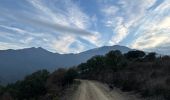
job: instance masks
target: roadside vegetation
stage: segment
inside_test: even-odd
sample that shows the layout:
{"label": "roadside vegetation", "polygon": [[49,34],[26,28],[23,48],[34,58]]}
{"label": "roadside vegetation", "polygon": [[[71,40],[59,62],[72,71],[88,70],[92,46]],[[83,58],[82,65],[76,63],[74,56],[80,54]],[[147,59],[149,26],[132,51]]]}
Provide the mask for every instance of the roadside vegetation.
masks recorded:
{"label": "roadside vegetation", "polygon": [[150,100],[170,100],[170,56],[157,56],[157,54],[153,52],[147,54],[142,51],[131,51],[123,55],[120,51],[111,51],[104,56],[95,56],[88,60],[88,61],[77,66],[66,69],[67,68],[60,68],[50,74],[47,70],[41,70],[34,73],[28,76],[23,80],[12,84],[8,84],[6,87],[0,86],[0,100],[60,100],[60,97],[62,97],[67,89],[74,83],[74,79],[81,79],[96,80],[108,84],[111,89],[114,89],[114,87],[117,87],[124,91],[132,91],[141,95],[141,97]]}
{"label": "roadside vegetation", "polygon": [[72,84],[73,80],[77,74],[77,70],[76,72],[74,68],[69,68],[71,69],[59,69],[50,74],[47,70],[41,70],[31,74],[31,75],[26,76],[24,80],[18,81],[16,83],[8,84],[8,85],[4,87],[0,86],[0,100],[58,100],[63,94],[65,90],[66,89]]}
{"label": "roadside vegetation", "polygon": [[86,79],[97,80],[108,84],[110,88],[112,88],[116,87],[120,88],[124,91],[133,91],[140,94],[143,98],[150,100],[170,100],[170,57],[168,56],[162,56],[156,57],[156,53],[153,52],[151,53],[146,54],[142,51],[131,51],[125,54],[123,54],[119,51],[112,51],[110,52],[104,56],[96,56],[90,59],[85,63],[80,64],[78,67],[80,73],[80,77],[84,79]]}

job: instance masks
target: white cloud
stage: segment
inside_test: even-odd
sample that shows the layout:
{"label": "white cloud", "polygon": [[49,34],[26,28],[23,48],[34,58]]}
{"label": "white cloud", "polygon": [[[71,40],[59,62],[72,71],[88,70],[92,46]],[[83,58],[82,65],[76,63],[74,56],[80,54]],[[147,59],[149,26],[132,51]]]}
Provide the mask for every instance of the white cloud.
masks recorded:
{"label": "white cloud", "polygon": [[149,35],[140,36],[142,37],[137,38],[133,44],[132,43],[132,48],[137,48],[142,50],[146,49],[150,49],[155,48],[161,45],[162,44],[170,43],[169,38],[170,34],[164,33],[152,35],[152,33],[146,33]]}
{"label": "white cloud", "polygon": [[89,35],[93,35],[93,33],[87,30],[79,28],[69,26],[65,26],[60,24],[55,23],[42,20],[30,19],[28,20],[27,18],[26,22],[32,25],[32,26],[40,28],[40,27],[44,29],[45,30],[49,30],[49,29],[54,31],[60,34],[71,34],[82,35],[86,35],[84,36]]}
{"label": "white cloud", "polygon": [[27,44],[31,44],[29,43],[33,42],[34,37],[27,37],[24,39],[19,40],[20,42],[26,45]]}
{"label": "white cloud", "polygon": [[169,28],[170,30],[170,17],[167,17],[163,19],[157,26],[158,29],[162,29]]}
{"label": "white cloud", "polygon": [[[69,46],[70,46],[70,44],[76,41],[78,41],[77,38],[78,37],[86,39],[88,41],[94,45],[99,45],[98,39],[99,39],[100,34],[92,31],[88,31],[88,29],[91,25],[90,19],[88,15],[85,13],[83,11],[74,1],[74,4],[71,0],[65,1],[63,1],[63,9],[57,8],[56,8],[52,10],[50,6],[46,4],[39,0],[28,0],[37,10],[42,12],[43,14],[41,15],[45,15],[42,19],[36,20],[38,19],[33,19],[27,20],[27,23],[31,23],[33,25],[41,26],[44,28],[50,28],[60,33],[57,35],[70,35],[57,40],[55,44],[56,44],[63,43],[60,45],[67,45],[66,47],[62,49],[60,48],[61,46],[59,45],[55,46],[55,50],[60,49],[57,51],[62,52],[72,52]],[[72,38],[70,38],[74,35],[76,35],[76,37]],[[65,38],[66,39],[69,38],[66,42]],[[83,47],[79,46],[77,47],[81,48]],[[47,19],[51,18],[50,20]],[[40,14],[39,16],[41,16]],[[51,20],[52,19],[52,22]],[[58,40],[58,43],[57,42]]]}
{"label": "white cloud", "polygon": [[127,30],[126,26],[122,25],[118,25],[120,26],[116,27],[114,33],[115,31],[116,35],[115,34],[109,42],[111,44],[117,44],[118,43],[126,37],[128,33],[128,28]]}
{"label": "white cloud", "polygon": [[91,24],[89,16],[80,9],[80,7],[79,7],[75,4],[68,0],[67,3],[66,12],[68,12],[66,20],[67,18],[68,20],[68,21],[71,25],[75,25],[77,28],[86,29],[89,27],[90,27]]}
{"label": "white cloud", "polygon": [[25,33],[27,32],[23,30],[15,27],[11,27],[3,25],[0,25],[0,27],[10,30],[11,30],[23,35]]}
{"label": "white cloud", "polygon": [[74,48],[71,48],[71,51],[74,53],[79,53],[85,50],[85,48],[84,43],[83,43],[79,41],[75,41],[74,47],[75,46]]}
{"label": "white cloud", "polygon": [[[167,0],[162,3],[157,7],[149,12],[147,16],[142,19],[142,22],[138,22],[143,24],[138,24],[140,25],[137,32],[135,34],[137,38],[129,45],[133,48],[144,49],[146,49],[155,51],[160,51],[165,52],[162,50],[165,50],[165,48],[169,48],[170,40],[169,42],[170,32],[170,19],[169,15],[167,11],[169,11],[170,9],[170,4],[169,6],[170,1]],[[158,12],[159,10],[159,14]],[[163,47],[164,49],[162,49]],[[167,49],[166,50],[167,52]]]}
{"label": "white cloud", "polygon": [[1,50],[12,49],[10,48],[15,49],[20,49],[25,48],[25,46],[20,44],[14,43],[0,42],[0,46]]}
{"label": "white cloud", "polygon": [[[57,38],[57,39],[52,42],[51,47],[54,47],[55,51],[62,53],[70,53],[70,52],[74,53],[78,53],[84,50],[85,48],[84,46],[86,45],[77,39],[77,36],[73,35],[70,35],[64,34],[66,35],[62,35]],[[102,43],[101,42],[99,39],[100,39],[100,37],[99,33],[95,32],[94,31],[95,35],[83,36],[79,37],[82,38],[88,41],[96,46],[101,46]],[[74,47],[70,46],[74,43]]]}
{"label": "white cloud", "polygon": [[14,33],[4,33],[7,34],[13,34],[17,35],[15,34],[26,35],[30,35],[36,37],[40,37],[44,35],[45,34],[41,33],[30,32],[23,29],[19,28],[12,26],[14,27],[10,26],[0,25],[1,28],[4,28],[11,31],[16,32]]}
{"label": "white cloud", "polygon": [[38,18],[48,19],[52,21],[53,22],[60,23],[62,25],[68,25],[70,24],[66,21],[65,16],[59,13],[55,14],[57,13],[55,13],[49,8],[44,4],[43,4],[42,0],[27,0],[28,2],[32,4],[35,8],[37,8],[38,11],[36,12],[41,12],[41,15],[39,15],[40,17]]}
{"label": "white cloud", "polygon": [[[167,40],[170,35],[170,12],[170,0],[165,0],[159,5],[155,5],[156,0],[118,0],[114,2],[110,0],[102,0],[98,1],[103,3],[99,7],[100,13],[98,13],[98,9],[94,12],[86,8],[81,7],[79,2],[73,0],[55,0],[50,2],[46,0],[27,0],[28,4],[24,5],[25,8],[28,8],[28,10],[23,9],[21,10],[13,10],[6,8],[0,9],[2,12],[1,13],[0,21],[2,22],[0,26],[3,30],[1,30],[0,34],[1,42],[8,41],[12,44],[3,48],[13,47],[15,42],[17,45],[34,46],[40,46],[48,48],[48,49],[62,53],[76,52],[83,51],[87,45],[92,44],[88,47],[97,46],[101,46],[104,44],[108,45],[112,45],[121,43],[126,44],[125,42],[134,48],[141,49],[145,49],[160,48],[169,47],[170,41]],[[80,39],[88,41],[89,42],[82,43]],[[103,32],[102,34],[97,31]],[[87,12],[83,11],[87,9]],[[130,34],[130,39],[128,39]],[[104,24],[100,22],[104,22]],[[86,1],[79,1],[84,2]]]}
{"label": "white cloud", "polygon": [[[20,24],[20,28],[14,24],[14,26],[10,26],[9,24],[1,24],[1,28],[8,30],[11,35],[13,31],[16,36],[12,37],[4,36],[11,39],[10,41],[15,43],[19,43],[23,44],[27,46],[40,46],[49,48],[49,50],[58,51],[56,52],[63,53],[76,52],[84,49],[84,44],[79,41],[78,39],[80,38],[84,38],[88,41],[94,45],[98,45],[99,44],[97,40],[99,36],[99,33],[94,32],[89,30],[89,29],[91,25],[91,20],[89,17],[77,3],[71,0],[57,1],[53,1],[54,4],[51,3],[45,0],[27,0],[28,4],[27,6],[31,9],[27,11],[22,10],[24,11],[15,12],[11,12],[9,16],[8,10],[2,14],[5,15],[11,20],[15,21]],[[74,49],[70,47],[72,43],[73,43],[76,42],[76,49]],[[17,39],[20,38],[20,40]],[[61,3],[62,5],[59,4]]]}
{"label": "white cloud", "polygon": [[[7,41],[8,41],[8,43],[4,42],[8,45],[10,45],[10,46],[6,46],[5,48],[10,49],[10,47],[12,47],[11,48],[15,46],[12,46],[16,44],[19,48],[19,46],[23,47],[24,44],[24,47],[30,47],[34,46],[37,47],[41,46],[44,47],[48,47],[49,43],[50,44],[52,43],[49,41],[57,39],[54,36],[54,35],[47,33],[38,33],[29,31],[19,28],[15,27],[5,26],[0,25],[1,28],[4,28],[8,30],[8,32],[6,32],[0,31],[0,38],[2,38]],[[1,42],[3,42],[2,39]],[[3,45],[3,44],[4,43],[0,44]],[[3,49],[2,47],[1,49]]]}
{"label": "white cloud", "polygon": [[[74,53],[78,53],[84,50],[85,49],[83,43],[82,43],[76,39],[77,38],[73,35],[61,35],[60,37],[52,42],[51,46],[54,47],[55,51],[62,53],[70,53],[70,52]],[[75,43],[74,47],[72,47],[70,46],[74,43]]]}
{"label": "white cloud", "polygon": [[[8,39],[8,41],[11,42],[7,44],[15,43],[13,44],[9,46],[4,47],[1,49],[5,48],[10,49],[10,47],[15,47],[13,46],[16,43],[18,46],[23,45],[26,47],[31,47],[33,46],[38,47],[40,46],[44,48],[48,48],[50,50],[54,52],[64,53],[68,53],[72,52],[73,53],[77,53],[84,50],[85,49],[84,46],[86,44],[84,44],[76,38],[78,38],[79,37],[84,39],[97,46],[99,46],[101,41],[99,40],[100,36],[100,34],[96,32],[91,32],[94,34],[90,35],[85,35],[81,36],[73,34],[60,34],[54,35],[56,34],[42,33],[38,33],[25,30],[20,28],[7,26],[1,25],[0,26],[1,27],[6,29],[10,32],[0,32],[0,37],[3,38]],[[74,49],[73,47],[72,49],[71,44],[75,43],[76,45]]]}
{"label": "white cloud", "polygon": [[[68,34],[61,35],[57,35],[57,37],[54,36],[54,35],[46,33],[36,33],[30,32],[19,28],[13,27],[9,27],[5,26],[3,27],[13,32],[0,32],[0,37],[4,37],[4,38],[8,39],[8,42],[0,42],[0,46],[1,50],[6,49],[12,49],[10,48],[17,49],[32,47],[33,46],[38,47],[40,46],[44,48],[48,48],[51,51],[61,53],[69,53],[71,52],[76,53],[81,51],[85,48],[84,47],[83,45],[79,45],[82,43],[77,40],[75,35],[66,35]],[[70,47],[72,43],[77,42],[77,44],[76,48],[72,48]],[[17,34],[23,38],[18,39],[16,36],[17,36]],[[40,35],[35,35],[34,37],[34,34],[38,34]]]}
{"label": "white cloud", "polygon": [[109,16],[114,16],[119,9],[119,8],[113,5],[109,6],[105,6],[102,10],[101,8],[102,13],[103,11],[105,15],[106,13],[106,16],[111,17]]}
{"label": "white cloud", "polygon": [[[46,15],[44,16],[43,16],[43,20],[44,18],[50,22],[54,22],[56,24],[63,25],[61,26],[65,26],[69,27],[68,26],[84,29],[88,28],[88,25],[90,25],[89,18],[89,16],[84,13],[80,8],[81,7],[79,7],[70,0],[64,1],[63,2],[65,3],[62,3],[64,8],[65,9],[56,8],[52,10],[50,6],[42,2],[44,1],[41,0],[28,0],[28,2],[29,2],[43,14],[40,15]],[[59,2],[58,0],[57,4]],[[40,18],[42,18],[41,16]]]}
{"label": "white cloud", "polygon": [[[136,25],[138,25],[139,20],[145,16],[147,12],[147,9],[153,5],[156,1],[157,0],[144,0],[146,1],[138,0],[119,0],[118,3],[119,6],[115,6],[114,9],[114,13],[105,15],[106,17],[105,23],[107,27],[111,27],[113,31],[113,35],[110,41],[108,42],[112,45],[116,44],[120,42],[125,39],[128,35],[133,29]],[[118,11],[119,14],[113,14]],[[109,9],[108,12],[110,11],[111,12]]]}
{"label": "white cloud", "polygon": [[[109,13],[105,15],[105,23],[106,27],[108,27],[113,31],[113,35],[109,43],[111,45],[117,44],[122,41],[129,35],[131,35],[130,39],[134,39],[129,46],[133,48],[146,50],[158,50],[156,51],[163,50],[168,50],[164,48],[169,48],[170,41],[168,39],[170,36],[170,16],[169,18],[170,12],[169,14],[170,6],[170,1],[168,0],[163,1],[161,4],[156,7],[151,8],[156,2],[156,0],[119,0],[118,2],[119,6],[116,6],[118,10],[114,10],[110,15]],[[109,4],[107,4],[109,9]]]}
{"label": "white cloud", "polygon": [[75,37],[73,36],[62,36],[60,37],[56,40],[54,40],[52,45],[56,51],[62,53],[66,53],[70,52],[70,48],[71,42],[72,44],[75,40]]}
{"label": "white cloud", "polygon": [[169,10],[168,10],[170,7],[170,0],[164,0],[163,3],[161,3],[157,8],[156,7],[154,11],[156,11],[160,13],[161,14],[164,12],[169,12]]}
{"label": "white cloud", "polygon": [[102,46],[103,43],[102,42],[101,38],[102,38],[100,34],[101,33],[95,32],[93,32],[93,35],[85,36],[80,37],[88,41],[94,45],[98,47],[101,46]]}
{"label": "white cloud", "polygon": [[105,17],[104,23],[107,27],[111,27],[111,28],[115,27],[115,25],[118,18],[118,21],[120,17],[116,17],[115,19],[116,14],[115,16],[116,12],[120,9],[119,8],[113,5],[112,6],[108,5],[104,6],[101,10],[101,11]]}

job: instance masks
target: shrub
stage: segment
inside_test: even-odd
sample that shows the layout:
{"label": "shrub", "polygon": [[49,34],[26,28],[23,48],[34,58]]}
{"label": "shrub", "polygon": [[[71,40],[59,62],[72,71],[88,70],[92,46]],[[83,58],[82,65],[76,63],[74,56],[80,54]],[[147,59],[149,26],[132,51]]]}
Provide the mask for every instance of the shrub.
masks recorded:
{"label": "shrub", "polygon": [[31,98],[37,98],[41,95],[45,94],[46,93],[46,89],[45,87],[46,81],[49,75],[49,72],[46,70],[42,70],[38,71],[30,75],[25,77],[25,79],[21,81],[17,81],[16,83],[7,85],[6,90],[7,91],[16,99],[21,100],[25,99],[27,100]]}
{"label": "shrub", "polygon": [[131,60],[132,59],[136,59],[141,58],[145,56],[145,52],[137,50],[133,51],[129,51],[128,53],[124,54],[126,58]]}

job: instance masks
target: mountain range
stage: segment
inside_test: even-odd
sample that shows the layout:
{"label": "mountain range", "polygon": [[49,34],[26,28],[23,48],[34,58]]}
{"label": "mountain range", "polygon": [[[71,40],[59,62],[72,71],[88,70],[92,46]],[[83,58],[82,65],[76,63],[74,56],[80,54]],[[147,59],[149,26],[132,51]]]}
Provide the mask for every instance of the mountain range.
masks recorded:
{"label": "mountain range", "polygon": [[124,46],[115,45],[113,46],[105,46],[89,50],[79,53],[75,54],[69,53],[71,54],[62,54],[50,52],[40,47],[36,48],[35,47],[23,49],[15,50],[10,49],[8,50],[0,50],[0,82],[1,84],[5,84],[9,83],[14,82],[17,80],[21,79],[26,75],[38,70],[42,69],[46,69],[50,71],[54,71],[56,69],[60,67],[68,67],[75,66],[86,61],[90,58],[96,55],[103,55],[107,53],[112,50],[119,50],[123,53],[125,53],[131,50],[133,50],[129,48]]}

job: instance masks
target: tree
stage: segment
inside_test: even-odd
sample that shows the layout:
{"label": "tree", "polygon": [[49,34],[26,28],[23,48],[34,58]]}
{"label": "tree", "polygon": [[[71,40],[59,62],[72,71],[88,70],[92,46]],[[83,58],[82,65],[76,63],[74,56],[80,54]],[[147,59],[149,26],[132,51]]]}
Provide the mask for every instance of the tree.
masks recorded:
{"label": "tree", "polygon": [[103,64],[104,60],[104,57],[102,56],[96,56],[92,57],[92,58],[88,60],[86,64],[87,64],[87,69],[90,71],[97,70],[101,68],[102,66],[103,68],[104,62]]}
{"label": "tree", "polygon": [[144,57],[145,56],[145,52],[137,50],[133,51],[130,51],[127,53],[125,55],[126,58],[132,60],[130,59],[135,59]]}
{"label": "tree", "polygon": [[78,76],[78,72],[77,72],[76,68],[73,67],[73,68],[68,69],[65,75],[65,79],[67,82],[67,84],[71,84],[76,77]]}
{"label": "tree", "polygon": [[26,76],[24,80],[20,81],[17,81],[17,82],[13,84],[9,84],[6,88],[7,92],[8,90],[9,92],[12,96],[18,100],[22,100],[26,99],[27,100],[33,98],[37,98],[41,95],[45,94],[46,92],[46,86],[45,88],[46,81],[49,75],[49,72],[46,70],[42,70],[38,71],[30,75]]}
{"label": "tree", "polygon": [[50,89],[54,89],[54,87],[60,87],[57,89],[60,90],[59,88],[62,88],[65,84],[65,75],[67,71],[65,68],[60,68],[58,69],[51,74],[47,81],[47,88]]}
{"label": "tree", "polygon": [[96,79],[96,77],[97,79],[96,74],[100,74],[101,71],[104,67],[104,61],[105,57],[103,56],[95,56],[90,59],[85,63],[80,64],[77,68],[78,68],[78,71],[81,78],[86,78],[90,77],[92,79]]}
{"label": "tree", "polygon": [[108,67],[108,68],[113,70],[116,71],[119,69],[122,69],[120,68],[125,67],[126,61],[123,56],[121,52],[118,50],[114,51],[111,51],[107,54],[106,54],[105,58],[106,56],[105,61],[106,67]]}
{"label": "tree", "polygon": [[152,61],[156,59],[156,53],[154,52],[150,52],[152,53],[147,54],[144,59],[147,61]]}
{"label": "tree", "polygon": [[2,95],[4,91],[3,92],[4,88],[4,87],[0,85],[0,97]]}

